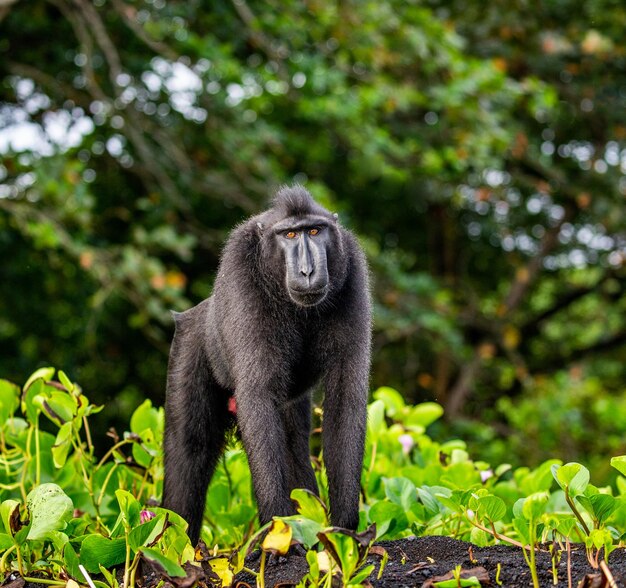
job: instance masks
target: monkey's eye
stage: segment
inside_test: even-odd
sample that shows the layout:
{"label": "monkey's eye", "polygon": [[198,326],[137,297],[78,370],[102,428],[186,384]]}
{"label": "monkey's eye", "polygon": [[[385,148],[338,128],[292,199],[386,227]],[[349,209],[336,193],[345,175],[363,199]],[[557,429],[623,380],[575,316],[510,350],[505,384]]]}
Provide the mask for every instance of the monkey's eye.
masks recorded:
{"label": "monkey's eye", "polygon": [[309,235],[314,236],[318,235],[320,231],[318,228],[313,228],[308,231]]}
{"label": "monkey's eye", "polygon": [[290,231],[286,233],[285,236],[288,239],[293,239],[297,237],[297,233],[294,231]]}

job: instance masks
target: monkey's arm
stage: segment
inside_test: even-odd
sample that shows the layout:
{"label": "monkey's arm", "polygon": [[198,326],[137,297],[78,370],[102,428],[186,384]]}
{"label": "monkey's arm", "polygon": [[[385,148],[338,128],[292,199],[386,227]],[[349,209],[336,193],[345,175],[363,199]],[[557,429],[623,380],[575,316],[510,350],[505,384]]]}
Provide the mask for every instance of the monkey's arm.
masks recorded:
{"label": "monkey's arm", "polygon": [[323,444],[324,460],[328,475],[331,521],[334,525],[355,529],[358,525],[360,482],[366,430],[368,385],[370,364],[371,330],[371,312],[367,279],[367,271],[363,257],[359,256],[353,265],[352,272],[343,297],[343,307],[326,326],[323,345],[327,348],[326,356],[334,358],[328,367],[324,380],[326,389],[323,407]]}

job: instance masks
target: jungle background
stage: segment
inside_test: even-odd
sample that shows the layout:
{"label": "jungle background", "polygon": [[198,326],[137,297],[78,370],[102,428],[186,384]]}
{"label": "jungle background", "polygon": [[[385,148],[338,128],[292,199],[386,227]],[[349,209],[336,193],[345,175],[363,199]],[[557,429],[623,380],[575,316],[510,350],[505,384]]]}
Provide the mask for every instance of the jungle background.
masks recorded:
{"label": "jungle background", "polygon": [[445,406],[447,420],[438,433],[459,435],[484,459],[532,466],[548,456],[585,461],[598,480],[608,456],[626,453],[626,5],[618,0],[475,1],[399,0],[326,1],[0,0],[0,376],[21,383],[38,366],[55,365],[82,384],[92,400],[109,404],[98,435],[125,419],[144,397],[163,403],[168,348],[173,329],[169,309],[182,310],[209,296],[222,244],[233,225],[264,207],[279,184],[300,182],[360,237],[370,260],[375,311],[372,387],[393,385],[411,402],[434,400]]}

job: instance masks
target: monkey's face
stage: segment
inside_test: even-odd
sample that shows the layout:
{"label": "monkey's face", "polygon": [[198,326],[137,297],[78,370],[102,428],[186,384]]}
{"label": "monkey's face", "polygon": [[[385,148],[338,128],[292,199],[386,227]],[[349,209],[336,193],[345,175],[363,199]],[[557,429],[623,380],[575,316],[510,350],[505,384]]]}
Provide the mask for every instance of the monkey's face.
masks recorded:
{"label": "monkey's face", "polygon": [[285,274],[285,284],[290,298],[299,306],[308,307],[314,306],[322,302],[326,297],[330,288],[328,265],[328,257],[334,241],[332,230],[325,218],[305,218],[303,219],[287,219],[274,227],[274,236],[284,254]]}

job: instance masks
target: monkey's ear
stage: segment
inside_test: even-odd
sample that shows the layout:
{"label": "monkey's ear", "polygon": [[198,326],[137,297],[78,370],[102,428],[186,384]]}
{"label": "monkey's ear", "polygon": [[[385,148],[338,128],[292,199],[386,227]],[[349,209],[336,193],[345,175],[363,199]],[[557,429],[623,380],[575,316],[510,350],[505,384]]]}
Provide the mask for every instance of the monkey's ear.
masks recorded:
{"label": "monkey's ear", "polygon": [[339,216],[337,212],[333,213],[333,217],[335,221],[338,221]]}
{"label": "monkey's ear", "polygon": [[257,230],[258,228],[259,233],[262,233],[264,228],[263,224],[261,222],[257,222],[256,224]]}

